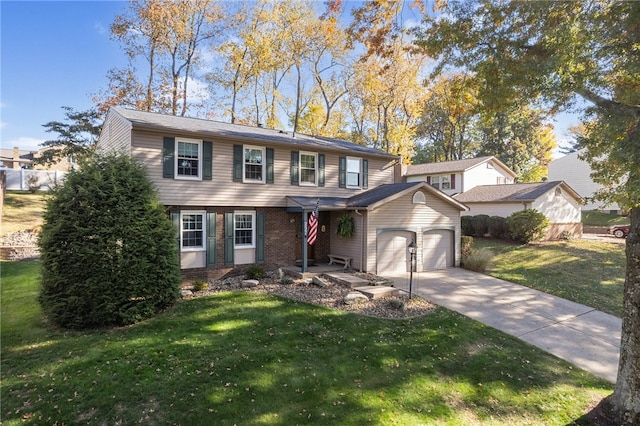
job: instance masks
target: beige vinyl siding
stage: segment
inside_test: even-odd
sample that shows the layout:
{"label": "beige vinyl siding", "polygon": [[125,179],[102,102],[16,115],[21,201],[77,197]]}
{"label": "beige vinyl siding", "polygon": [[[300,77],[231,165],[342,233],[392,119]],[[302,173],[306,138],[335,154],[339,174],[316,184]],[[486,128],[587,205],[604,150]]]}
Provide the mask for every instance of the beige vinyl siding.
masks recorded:
{"label": "beige vinyl siding", "polygon": [[[232,182],[233,146],[242,142],[214,137],[164,133],[156,133],[134,130],[132,156],[146,165],[149,176],[158,189],[162,202],[166,205],[197,206],[224,206],[247,207],[265,206],[274,207],[286,207],[286,196],[324,196],[347,197],[355,195],[365,190],[358,190],[339,188],[338,184],[339,158],[341,154],[329,152],[318,152],[325,154],[325,187],[291,185],[290,172],[291,151],[298,148],[279,145],[264,144],[265,147],[274,148],[274,184]],[[162,159],[163,137],[180,137],[180,136],[213,142],[213,162],[212,167],[213,177],[212,181],[201,181],[168,179],[162,178]],[[363,157],[368,159],[368,187],[372,188],[385,183],[393,183],[393,167],[388,166],[390,159]],[[250,146],[261,146],[260,141],[251,141]]]}
{"label": "beige vinyl siding", "polygon": [[[576,223],[581,222],[581,205],[574,199],[567,195],[566,191],[559,188],[554,188],[536,199],[532,204],[532,208],[536,209],[545,215],[549,219],[552,224],[571,223]],[[561,190],[561,195],[557,196],[555,193],[556,189]]]}
{"label": "beige vinyl siding", "polygon": [[[365,216],[367,215],[367,211],[360,211],[356,213],[354,210],[345,212],[354,218],[355,228],[355,235],[351,238],[339,238],[335,233],[338,217],[344,213],[340,212],[332,212],[330,227],[333,233],[330,242],[330,254],[346,256],[352,258],[352,268],[356,270],[364,270],[365,262],[362,261],[367,258],[366,246],[363,238],[367,235]],[[361,257],[361,248],[365,246],[365,249]]]}
{"label": "beige vinyl siding", "polygon": [[127,155],[131,155],[131,134],[132,126],[130,122],[112,110],[108,114],[102,129],[97,148],[99,153],[113,153]]}
{"label": "beige vinyl siding", "polygon": [[[455,265],[459,266],[460,252],[460,213],[457,208],[445,201],[431,194],[425,192],[427,204],[413,204],[413,192],[383,205],[374,210],[369,212],[367,243],[366,250],[369,255],[367,261],[367,270],[372,272],[376,271],[376,243],[378,231],[389,228],[410,230],[416,233],[416,242],[418,246],[417,259],[421,259],[422,253],[422,244],[423,232],[432,229],[446,229],[454,226],[455,232]],[[418,265],[419,271],[422,266]]]}

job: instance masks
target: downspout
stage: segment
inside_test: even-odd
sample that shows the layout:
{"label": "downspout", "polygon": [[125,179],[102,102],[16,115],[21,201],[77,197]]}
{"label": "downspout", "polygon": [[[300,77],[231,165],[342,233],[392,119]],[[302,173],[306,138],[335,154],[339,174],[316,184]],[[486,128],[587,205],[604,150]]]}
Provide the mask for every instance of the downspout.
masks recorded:
{"label": "downspout", "polygon": [[365,222],[363,214],[361,214],[356,208],[355,213],[358,215],[362,218],[361,233],[362,233],[360,251],[361,255],[360,264],[360,271],[358,272],[363,272],[363,268],[362,267],[364,260],[364,253],[365,233],[364,231],[365,227]]}

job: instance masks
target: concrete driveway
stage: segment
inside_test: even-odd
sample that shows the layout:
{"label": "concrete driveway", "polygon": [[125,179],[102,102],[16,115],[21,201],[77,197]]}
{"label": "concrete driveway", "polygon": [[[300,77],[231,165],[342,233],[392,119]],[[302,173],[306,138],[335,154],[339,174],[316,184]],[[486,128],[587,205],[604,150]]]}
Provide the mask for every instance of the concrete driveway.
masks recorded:
{"label": "concrete driveway", "polygon": [[[450,268],[443,270],[413,273],[412,293],[525,341],[613,383],[617,376],[621,330],[621,319],[586,306],[489,276],[459,268]],[[409,273],[385,277],[393,280],[395,287],[409,291]]]}

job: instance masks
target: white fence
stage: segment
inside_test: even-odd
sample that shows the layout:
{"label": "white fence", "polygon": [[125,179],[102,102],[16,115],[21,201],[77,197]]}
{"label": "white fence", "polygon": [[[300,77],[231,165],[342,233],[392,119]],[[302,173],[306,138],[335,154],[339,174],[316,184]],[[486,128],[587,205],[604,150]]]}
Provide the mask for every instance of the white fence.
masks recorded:
{"label": "white fence", "polygon": [[61,183],[67,172],[61,171],[34,170],[24,169],[14,169],[5,168],[1,169],[6,173],[6,190],[29,190],[33,188],[36,188],[40,190],[48,190],[57,184]]}

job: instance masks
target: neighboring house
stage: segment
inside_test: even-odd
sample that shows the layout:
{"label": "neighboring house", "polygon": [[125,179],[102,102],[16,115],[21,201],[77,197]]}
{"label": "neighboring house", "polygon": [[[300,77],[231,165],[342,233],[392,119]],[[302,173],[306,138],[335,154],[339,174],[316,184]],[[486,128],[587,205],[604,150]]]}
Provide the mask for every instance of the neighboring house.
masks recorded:
{"label": "neighboring house", "polygon": [[[408,244],[414,240],[417,245],[416,270],[460,265],[460,212],[466,209],[464,205],[425,183],[394,183],[394,166],[398,160],[396,156],[341,140],[318,138],[268,129],[130,110],[114,107],[107,115],[98,144],[98,151],[123,153],[144,164],[148,174],[178,229],[181,264],[184,273],[192,276],[219,273],[226,268],[257,263],[278,266],[292,265],[297,262],[327,261],[329,253],[350,257],[354,269],[380,274],[409,270]],[[305,231],[309,214],[318,206],[318,236],[315,246],[306,244]],[[336,233],[338,218],[346,213],[354,220],[356,232],[353,238],[339,238]]]}
{"label": "neighboring house", "polygon": [[404,166],[402,174],[407,182],[426,182],[447,194],[452,195],[465,192],[479,185],[512,184],[516,178],[516,174],[494,156],[485,156],[476,158],[460,160]]}
{"label": "neighboring house", "polygon": [[464,215],[476,215],[485,214],[491,216],[507,217],[514,212],[531,209],[535,209],[542,213],[550,220],[551,224],[545,239],[559,239],[565,231],[575,236],[582,236],[581,209],[581,196],[564,181],[551,181],[538,183],[521,183],[509,185],[493,185],[477,186],[466,192],[455,196],[454,198],[469,207],[470,211],[461,213]]}
{"label": "neighboring house", "polygon": [[[566,182],[579,193],[581,197],[585,198],[592,197],[594,193],[602,188],[602,186],[594,182],[591,177],[592,170],[587,162],[578,158],[584,151],[584,149],[566,155],[549,163],[548,170],[549,180],[562,180]],[[613,213],[619,213],[620,207],[614,203],[608,205],[601,202],[596,202],[588,200],[582,207],[583,210],[609,210]]]}
{"label": "neighboring house", "polygon": [[20,151],[19,147],[14,147],[13,149],[5,148],[0,148],[0,167],[12,169],[31,168],[31,163],[37,151],[21,150]]}

